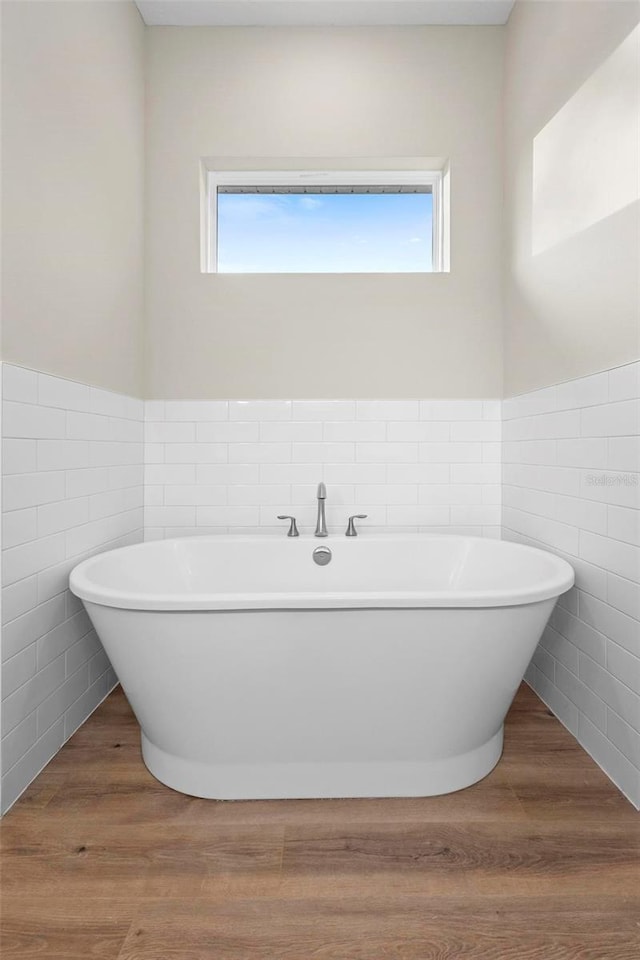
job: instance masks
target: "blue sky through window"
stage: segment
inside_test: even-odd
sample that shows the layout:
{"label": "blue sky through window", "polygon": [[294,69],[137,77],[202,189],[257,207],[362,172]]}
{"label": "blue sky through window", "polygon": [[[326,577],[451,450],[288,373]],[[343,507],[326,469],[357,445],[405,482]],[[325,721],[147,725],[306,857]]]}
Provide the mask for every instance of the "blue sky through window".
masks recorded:
{"label": "blue sky through window", "polygon": [[430,272],[432,268],[432,193],[358,193],[350,194],[308,193],[302,194],[218,193],[218,271],[227,273],[358,272]]}

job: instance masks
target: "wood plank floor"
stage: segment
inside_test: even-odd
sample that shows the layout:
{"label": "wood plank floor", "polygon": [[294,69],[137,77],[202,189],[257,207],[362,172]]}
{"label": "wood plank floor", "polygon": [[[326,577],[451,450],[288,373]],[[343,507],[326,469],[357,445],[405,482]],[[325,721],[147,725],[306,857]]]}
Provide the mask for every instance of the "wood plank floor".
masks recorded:
{"label": "wood plank floor", "polygon": [[2,960],[398,960],[637,960],[640,956],[640,817],[529,689],[522,686],[508,717],[504,758],[486,780],[457,794],[428,799],[225,802],[197,800],[172,791],[154,780],[141,762],[138,729],[122,692],[115,691],[63,749],[0,824],[2,852]]}

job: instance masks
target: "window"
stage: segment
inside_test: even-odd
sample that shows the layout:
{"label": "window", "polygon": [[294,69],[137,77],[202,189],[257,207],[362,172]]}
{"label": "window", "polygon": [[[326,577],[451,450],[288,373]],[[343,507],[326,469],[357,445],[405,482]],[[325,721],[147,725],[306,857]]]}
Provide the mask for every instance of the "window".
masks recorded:
{"label": "window", "polygon": [[410,171],[294,171],[226,172],[206,171],[206,212],[204,234],[203,268],[205,272],[234,273],[419,273],[439,272],[445,269],[444,245],[443,172]]}

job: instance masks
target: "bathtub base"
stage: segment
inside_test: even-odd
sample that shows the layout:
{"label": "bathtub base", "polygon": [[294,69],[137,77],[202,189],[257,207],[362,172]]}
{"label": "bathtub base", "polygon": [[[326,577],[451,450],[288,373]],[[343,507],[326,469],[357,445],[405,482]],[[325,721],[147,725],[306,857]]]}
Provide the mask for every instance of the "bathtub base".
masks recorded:
{"label": "bathtub base", "polygon": [[224,800],[419,797],[435,796],[463,789],[486,777],[500,760],[503,743],[503,727],[491,739],[477,748],[463,755],[423,762],[327,763],[212,764],[176,757],[158,748],[142,734],[142,753],[144,761],[151,774],[162,783],[180,792],[200,798]]}

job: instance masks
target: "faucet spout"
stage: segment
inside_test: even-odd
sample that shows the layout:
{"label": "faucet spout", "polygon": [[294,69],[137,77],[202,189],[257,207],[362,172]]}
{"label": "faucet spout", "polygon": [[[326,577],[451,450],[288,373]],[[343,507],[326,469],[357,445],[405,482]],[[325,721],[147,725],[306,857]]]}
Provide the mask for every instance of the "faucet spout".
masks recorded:
{"label": "faucet spout", "polygon": [[317,515],[317,522],[315,532],[315,537],[327,537],[328,535],[326,524],[325,511],[326,489],[324,482],[320,482],[317,491],[317,502],[318,506]]}

